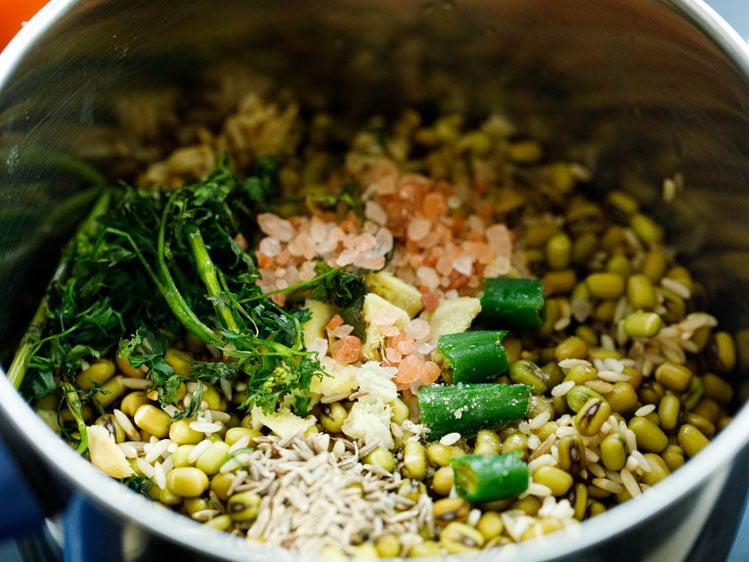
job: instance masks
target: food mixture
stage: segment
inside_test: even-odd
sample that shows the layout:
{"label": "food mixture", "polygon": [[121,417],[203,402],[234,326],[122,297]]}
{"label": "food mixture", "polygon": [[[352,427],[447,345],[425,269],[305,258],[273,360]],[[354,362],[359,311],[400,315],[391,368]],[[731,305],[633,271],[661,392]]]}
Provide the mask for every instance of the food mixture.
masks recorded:
{"label": "food mixture", "polygon": [[[625,190],[609,191],[602,201],[586,196],[596,181],[594,161],[550,159],[548,146],[517,131],[508,117],[491,114],[477,124],[458,114],[427,116],[412,110],[391,121],[376,116],[354,131],[327,114],[302,111],[293,99],[268,98],[251,92],[218,117],[204,106],[175,123],[171,152],[143,167],[132,181],[107,188],[72,243],[8,375],[53,429],[103,472],[161,504],[214,529],[308,553],[411,557],[469,552],[531,539],[581,522],[642,494],[696,455],[729,420],[733,390],[726,377],[736,364],[733,339],[704,308],[700,284],[677,260],[662,226]],[[673,196],[680,179],[665,179],[663,196]]]}

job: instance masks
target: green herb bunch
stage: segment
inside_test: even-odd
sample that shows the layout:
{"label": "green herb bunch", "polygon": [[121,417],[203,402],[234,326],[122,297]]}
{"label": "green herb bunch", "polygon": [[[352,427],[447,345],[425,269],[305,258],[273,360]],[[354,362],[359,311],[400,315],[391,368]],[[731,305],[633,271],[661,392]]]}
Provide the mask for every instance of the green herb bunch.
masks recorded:
{"label": "green herb bunch", "polygon": [[[223,357],[223,361],[194,361],[188,379],[212,382],[243,377],[248,387],[241,406],[248,410],[257,405],[267,412],[277,409],[280,401],[288,399],[296,413],[305,414],[310,407],[310,381],[325,374],[315,355],[304,348],[301,325],[310,315],[302,306],[281,307],[256,284],[259,274],[254,257],[237,242],[238,235],[257,235],[256,213],[271,209],[279,192],[276,157],[257,160],[249,177],[241,178],[223,161],[206,180],[168,191],[147,191],[123,184],[108,188],[65,251],[63,262],[9,374],[28,400],[40,399],[69,386],[86,361],[119,353],[135,367],[145,366],[163,404],[175,403],[179,386],[186,378],[177,374],[164,357],[171,338],[186,330]],[[366,292],[361,270],[354,273],[319,263],[316,278],[284,290],[292,296],[306,294],[337,305],[355,324]],[[304,302],[299,298],[287,298],[287,302]]]}

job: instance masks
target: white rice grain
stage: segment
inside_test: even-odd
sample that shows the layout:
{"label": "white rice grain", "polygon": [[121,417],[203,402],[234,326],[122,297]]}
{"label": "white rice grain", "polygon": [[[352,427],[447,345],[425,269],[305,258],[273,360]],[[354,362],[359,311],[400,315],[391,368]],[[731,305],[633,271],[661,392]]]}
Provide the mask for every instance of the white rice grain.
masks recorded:
{"label": "white rice grain", "polygon": [[155,473],[154,466],[146,461],[142,458],[138,458],[136,461],[136,465],[139,470],[148,478],[153,478]]}
{"label": "white rice grain", "polygon": [[624,486],[626,490],[633,498],[639,496],[642,492],[633,474],[627,468],[623,468],[620,473],[621,479]]}
{"label": "white rice grain", "polygon": [[614,386],[610,383],[603,380],[594,379],[585,382],[584,384],[590,388],[601,394],[608,394],[613,390]]}
{"label": "white rice grain", "polygon": [[624,371],[625,366],[625,362],[621,359],[614,358],[612,357],[608,357],[603,360],[603,364],[606,369],[620,373]]}
{"label": "white rice grain", "polygon": [[603,333],[600,337],[601,346],[604,350],[609,351],[616,351],[616,345],[614,339],[608,334]]}
{"label": "white rice grain", "polygon": [[638,465],[643,472],[648,472],[652,470],[651,464],[647,459],[641,452],[637,450],[633,450],[630,454],[630,456],[636,459]]}
{"label": "white rice grain", "polygon": [[176,406],[169,404],[162,407],[162,410],[168,414],[169,416],[173,418],[180,414],[181,412]]}
{"label": "white rice grain", "polygon": [[601,489],[609,492],[614,494],[618,494],[622,493],[625,489],[623,485],[615,482],[607,478],[603,477],[596,477],[590,482],[595,486]]}
{"label": "white rice grain", "polygon": [[592,364],[588,361],[583,359],[572,358],[564,359],[558,363],[559,367],[564,370],[568,370],[576,366],[589,366]]}
{"label": "white rice grain", "polygon": [[605,479],[606,475],[605,469],[600,465],[596,463],[590,463],[587,467],[590,472],[596,477],[600,479]]}
{"label": "white rice grain", "polygon": [[559,397],[564,396],[571,390],[575,387],[575,381],[569,380],[556,385],[551,390],[551,395],[555,397]]}
{"label": "white rice grain", "polygon": [[445,434],[439,441],[442,445],[449,446],[456,444],[462,437],[461,433],[455,432]]}
{"label": "white rice grain", "polygon": [[532,451],[534,451],[538,449],[541,445],[541,441],[537,434],[530,434],[532,435],[528,436],[527,443],[528,448]]}
{"label": "white rice grain", "polygon": [[644,417],[650,414],[656,410],[656,404],[646,404],[637,409],[634,413],[634,416]]}
{"label": "white rice grain", "polygon": [[153,474],[154,483],[162,490],[166,488],[166,474],[161,463],[156,461],[153,466],[154,469]]}
{"label": "white rice grain", "polygon": [[229,449],[229,454],[234,453],[242,449],[247,448],[251,439],[251,435],[243,435],[232,444]]}
{"label": "white rice grain", "polygon": [[551,413],[549,410],[545,410],[533,418],[529,420],[528,424],[531,431],[537,429],[541,427],[549,421],[551,417]]}
{"label": "white rice grain", "polygon": [[661,286],[666,289],[674,293],[680,297],[684,299],[689,299],[691,296],[691,292],[689,288],[682,283],[672,278],[665,277],[661,279]]}
{"label": "white rice grain", "polygon": [[552,495],[552,490],[548,486],[535,482],[531,481],[528,486],[526,493],[527,495],[539,497],[547,497]]}
{"label": "white rice grain", "polygon": [[144,458],[146,462],[153,463],[158,459],[164,454],[166,453],[167,449],[171,442],[171,440],[167,439],[162,439],[153,444],[149,444],[144,450],[146,454]]}
{"label": "white rice grain", "polygon": [[122,385],[127,388],[137,390],[143,390],[150,389],[153,384],[150,380],[142,378],[132,377],[123,377],[121,380]]}
{"label": "white rice grain", "polygon": [[231,415],[226,412],[218,410],[210,410],[211,422],[229,423],[231,420]]}
{"label": "white rice grain", "polygon": [[528,464],[528,469],[531,474],[538,468],[544,466],[555,466],[557,463],[556,459],[550,454],[545,454],[539,456],[532,460]]}
{"label": "white rice grain", "polygon": [[195,446],[189,453],[187,459],[189,463],[195,463],[202,453],[206,451],[210,446],[212,442],[207,439],[205,439],[195,445]]}
{"label": "white rice grain", "polygon": [[637,451],[637,442],[636,435],[633,430],[628,428],[622,432],[625,440],[627,450],[631,453]]}
{"label": "white rice grain", "polygon": [[220,422],[214,422],[194,421],[189,424],[190,429],[206,435],[211,435],[211,434],[220,432],[223,428],[224,424]]}
{"label": "white rice grain", "polygon": [[629,382],[630,378],[631,378],[629,374],[620,371],[610,370],[598,370],[597,376],[604,381],[616,383],[617,382]]}
{"label": "white rice grain", "polygon": [[126,458],[130,459],[134,459],[138,457],[138,452],[134,446],[128,442],[123,443],[117,444],[122,451]]}
{"label": "white rice grain", "polygon": [[535,518],[527,515],[523,512],[519,510],[514,510],[512,511],[501,513],[501,518],[505,528],[510,536],[514,541],[519,542],[527,529],[535,522]]}
{"label": "white rice grain", "polygon": [[591,463],[597,463],[600,459],[600,455],[590,447],[586,447],[585,452],[586,462]]}
{"label": "white rice grain", "polygon": [[115,408],[113,411],[113,414],[117,422],[129,438],[134,441],[139,441],[141,437],[140,434],[128,416],[123,412],[119,409]]}
{"label": "white rice grain", "polygon": [[562,438],[567,436],[571,436],[578,435],[577,429],[571,426],[562,426],[556,429],[556,433],[557,437]]}

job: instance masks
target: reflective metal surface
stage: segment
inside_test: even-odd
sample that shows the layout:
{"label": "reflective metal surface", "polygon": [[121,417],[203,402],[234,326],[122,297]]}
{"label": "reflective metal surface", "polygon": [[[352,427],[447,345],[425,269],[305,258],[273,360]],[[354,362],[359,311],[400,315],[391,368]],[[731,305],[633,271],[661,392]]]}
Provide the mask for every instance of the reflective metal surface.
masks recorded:
{"label": "reflective metal surface", "polygon": [[[57,259],[58,245],[88,202],[88,189],[103,181],[98,170],[115,179],[134,172],[121,164],[129,122],[122,102],[158,92],[190,98],[197,73],[233,61],[291,86],[309,108],[325,108],[354,120],[378,112],[390,116],[411,105],[428,112],[459,110],[475,117],[503,108],[517,118],[520,129],[544,140],[555,156],[597,162],[595,190],[628,189],[674,231],[673,240],[705,283],[711,308],[731,331],[749,327],[749,190],[749,57],[746,46],[699,2],[639,0],[426,1],[420,2],[335,0],[324,4],[296,1],[60,1],[49,4],[0,57],[0,321],[6,356],[13,348]],[[747,448],[749,412],[746,407],[708,449],[644,497],[553,537],[475,556],[479,560],[679,560],[687,557],[722,492],[743,499],[747,482],[736,477],[737,458]],[[295,554],[270,550],[205,529],[144,500],[98,473],[51,434],[2,377],[0,381],[0,416],[9,439],[31,453],[29,472],[42,466],[65,487],[80,492],[113,521],[112,560],[155,560],[168,555],[185,559],[293,559]],[[673,203],[661,197],[662,180],[682,173],[686,188]],[[155,123],[153,142],[135,156],[145,161],[158,155],[163,123]],[[729,528],[741,509],[726,503],[722,513]],[[746,355],[737,383],[746,384]],[[714,555],[729,546],[711,543]]]}

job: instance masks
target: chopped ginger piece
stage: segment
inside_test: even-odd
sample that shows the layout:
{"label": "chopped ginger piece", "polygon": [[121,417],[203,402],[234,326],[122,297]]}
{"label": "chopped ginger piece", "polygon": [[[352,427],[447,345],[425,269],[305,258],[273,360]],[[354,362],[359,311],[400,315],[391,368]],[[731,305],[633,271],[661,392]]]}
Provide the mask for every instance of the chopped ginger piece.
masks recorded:
{"label": "chopped ginger piece", "polygon": [[99,425],[87,426],[88,444],[89,453],[92,464],[111,477],[121,479],[131,476],[135,473],[127,460],[124,453],[117,445],[114,438],[105,427]]}
{"label": "chopped ginger piece", "polygon": [[421,292],[415,287],[405,282],[394,275],[386,271],[379,271],[367,274],[365,281],[369,291],[378,295],[394,305],[406,311],[411,319],[422,310],[423,306]]}
{"label": "chopped ginger piece", "polygon": [[468,329],[481,310],[480,300],[472,297],[460,297],[452,299],[443,299],[434,311],[425,313],[424,318],[429,322],[433,341],[436,341],[440,335],[463,332]]}

